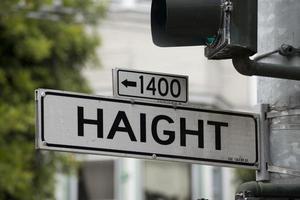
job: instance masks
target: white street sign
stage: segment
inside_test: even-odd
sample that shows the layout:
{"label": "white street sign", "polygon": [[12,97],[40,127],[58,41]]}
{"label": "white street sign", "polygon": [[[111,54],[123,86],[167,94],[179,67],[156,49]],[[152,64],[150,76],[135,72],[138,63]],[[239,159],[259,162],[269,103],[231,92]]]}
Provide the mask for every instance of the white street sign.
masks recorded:
{"label": "white street sign", "polygon": [[113,85],[114,96],[121,97],[136,98],[140,98],[160,100],[180,102],[188,102],[188,77],[186,76],[169,74],[148,72],[132,70],[122,69],[113,69]]}
{"label": "white street sign", "polygon": [[248,113],[232,112],[216,110],[207,110],[187,105],[174,107],[174,105],[137,101],[132,101],[124,99],[112,98],[51,90],[38,89],[36,93],[37,105],[37,133],[36,138],[37,148],[43,149],[76,152],[96,154],[154,159],[189,162],[225,166],[258,169],[258,134],[257,115]]}

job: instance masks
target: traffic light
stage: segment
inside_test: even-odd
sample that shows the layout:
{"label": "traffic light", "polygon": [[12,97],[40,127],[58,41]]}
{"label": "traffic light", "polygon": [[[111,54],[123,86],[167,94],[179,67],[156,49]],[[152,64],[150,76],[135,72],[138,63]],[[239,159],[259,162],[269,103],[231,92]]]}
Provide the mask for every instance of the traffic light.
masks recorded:
{"label": "traffic light", "polygon": [[236,56],[250,56],[256,53],[257,49],[257,0],[152,0],[151,17],[151,25],[153,42],[157,45],[163,47],[188,46],[202,45],[206,46],[204,55],[210,59],[223,59],[232,58]]}
{"label": "traffic light", "polygon": [[300,188],[299,184],[287,183],[278,183],[260,182],[250,181],[252,182],[248,182],[241,184],[237,190],[235,197],[235,200],[288,200],[300,200]]}

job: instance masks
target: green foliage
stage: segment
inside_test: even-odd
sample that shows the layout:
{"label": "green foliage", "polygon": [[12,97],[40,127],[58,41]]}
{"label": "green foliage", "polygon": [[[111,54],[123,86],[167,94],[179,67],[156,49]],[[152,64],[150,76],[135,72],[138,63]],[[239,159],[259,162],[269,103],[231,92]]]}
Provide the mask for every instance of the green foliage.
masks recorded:
{"label": "green foliage", "polygon": [[236,172],[236,182],[240,183],[238,184],[252,181],[255,181],[255,170],[241,169],[237,169],[235,170]]}
{"label": "green foliage", "polygon": [[62,5],[54,7],[52,0],[0,0],[0,7],[0,175],[0,200],[11,200],[54,199],[53,193],[54,185],[54,173],[58,168],[68,171],[73,160],[70,155],[61,154],[50,152],[40,152],[35,150],[34,142],[35,138],[35,113],[34,90],[38,88],[49,88],[85,92],[91,92],[80,72],[85,63],[94,56],[95,50],[100,40],[95,36],[85,32],[85,24],[96,25],[98,19],[104,16],[105,5],[101,1],[87,0],[62,0]]}

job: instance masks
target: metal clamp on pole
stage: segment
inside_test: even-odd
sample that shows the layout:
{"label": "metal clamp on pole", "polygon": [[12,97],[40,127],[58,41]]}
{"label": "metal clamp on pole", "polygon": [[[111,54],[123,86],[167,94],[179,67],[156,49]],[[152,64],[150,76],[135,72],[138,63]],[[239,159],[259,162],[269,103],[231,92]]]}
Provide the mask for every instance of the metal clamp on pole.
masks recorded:
{"label": "metal clamp on pole", "polygon": [[[267,119],[271,120],[271,128],[272,130],[291,131],[293,130],[297,132],[300,130],[300,109],[295,108],[293,109],[286,109],[286,108],[283,110],[276,111],[274,110],[271,112],[267,112]],[[294,165],[292,166],[294,167],[278,166],[278,162],[277,164],[268,164],[268,171],[273,173],[277,173],[289,175],[294,176],[300,176],[300,172],[299,168],[292,168],[297,166],[298,165]],[[289,155],[292,154],[292,156],[298,155],[299,154],[297,148],[293,150],[293,146],[291,146],[287,149],[290,149]],[[296,148],[299,145],[295,145]]]}
{"label": "metal clamp on pole", "polygon": [[276,166],[270,165],[268,165],[268,171],[271,172],[279,173],[284,174],[295,176],[296,176],[300,177],[300,171],[298,170],[286,168]]}

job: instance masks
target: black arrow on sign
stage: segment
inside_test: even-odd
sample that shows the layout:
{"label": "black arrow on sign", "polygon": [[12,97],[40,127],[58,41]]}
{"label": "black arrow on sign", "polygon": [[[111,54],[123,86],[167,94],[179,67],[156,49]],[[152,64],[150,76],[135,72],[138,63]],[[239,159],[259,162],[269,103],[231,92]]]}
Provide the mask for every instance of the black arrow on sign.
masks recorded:
{"label": "black arrow on sign", "polygon": [[121,82],[126,88],[130,86],[131,87],[136,87],[137,85],[137,83],[133,81],[128,81],[126,78],[125,80]]}

